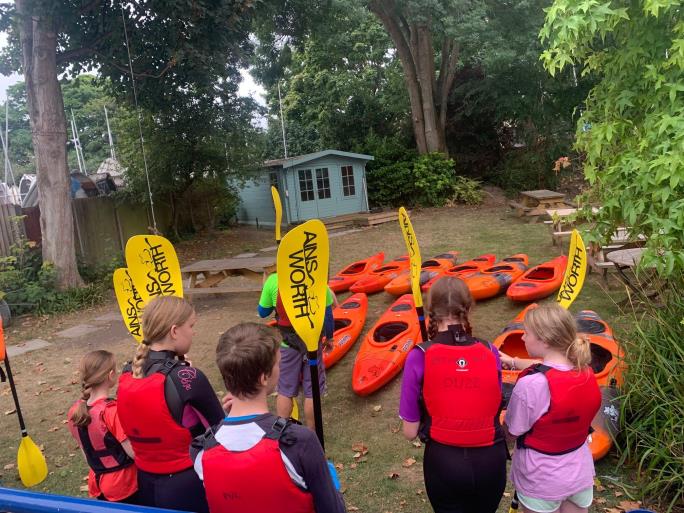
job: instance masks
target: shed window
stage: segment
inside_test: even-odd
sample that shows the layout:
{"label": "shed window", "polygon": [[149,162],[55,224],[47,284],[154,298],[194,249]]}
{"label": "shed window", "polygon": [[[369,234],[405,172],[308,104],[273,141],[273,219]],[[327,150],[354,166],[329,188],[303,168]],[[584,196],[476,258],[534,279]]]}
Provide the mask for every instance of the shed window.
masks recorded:
{"label": "shed window", "polygon": [[343,166],[341,169],[342,182],[343,188],[343,195],[346,197],[355,195],[355,187],[353,166]]}
{"label": "shed window", "polygon": [[326,199],[331,197],[330,184],[328,168],[317,168],[316,171],[317,188],[318,194],[318,199]]}
{"label": "shed window", "polygon": [[269,174],[269,180],[270,186],[274,187],[278,190],[278,178],[277,171],[270,171]]}
{"label": "shed window", "polygon": [[299,170],[298,174],[299,178],[299,184],[301,199],[301,201],[309,201],[314,200],[314,196],[313,183],[312,173],[310,169],[304,170]]}

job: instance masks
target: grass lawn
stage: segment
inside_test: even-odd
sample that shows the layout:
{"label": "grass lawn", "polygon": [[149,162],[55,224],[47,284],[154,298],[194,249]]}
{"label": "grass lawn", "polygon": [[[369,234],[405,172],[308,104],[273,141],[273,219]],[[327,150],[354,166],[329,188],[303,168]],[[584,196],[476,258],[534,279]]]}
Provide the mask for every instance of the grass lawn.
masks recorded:
{"label": "grass lawn", "polygon": [[[337,464],[349,511],[374,512],[431,512],[424,490],[422,472],[423,448],[404,440],[397,415],[400,379],[396,379],[378,393],[366,398],[356,397],[351,390],[350,380],[356,347],[328,373],[329,392],[323,402],[327,454]],[[13,364],[29,431],[35,441],[43,445],[51,473],[38,490],[69,495],[82,495],[86,465],[62,422],[72,401],[79,396],[76,371],[79,357],[90,349],[105,348],[115,353],[120,362],[130,359],[134,350],[132,340],[117,322],[93,336],[70,340],[55,338],[54,331],[118,310],[112,301],[92,311],[56,318],[29,320],[8,332],[8,344],[39,336],[54,343],[49,348],[15,358]],[[530,224],[506,215],[502,204],[479,207],[459,207],[413,212],[412,219],[424,259],[449,249],[461,251],[463,261],[488,251],[502,257],[520,252],[528,253],[532,266],[558,255],[560,250],[552,245],[548,228],[542,224]],[[202,299],[196,302],[199,317],[194,344],[190,356],[194,364],[205,371],[219,392],[221,384],[213,359],[218,334],[237,322],[255,319],[256,295]],[[335,272],[350,261],[384,250],[387,260],[406,252],[397,223],[389,223],[374,228],[331,239],[331,271]],[[243,229],[240,238],[230,232],[181,244],[177,248],[183,264],[191,259],[224,256],[271,245],[270,232]],[[588,276],[581,294],[572,309],[593,309],[612,324],[619,338],[629,334],[629,317],[620,313],[612,298],[621,299],[625,294],[615,280],[611,279],[608,293],[602,279],[594,274]],[[619,504],[629,498],[635,487],[611,455],[597,465],[597,474],[601,483],[596,492],[597,501],[591,511],[622,511]],[[0,472],[3,486],[21,487],[14,465],[19,434],[15,415],[7,413],[12,409],[8,387],[3,385],[0,391],[2,410],[0,417]],[[471,320],[477,335],[491,340],[522,308],[503,297],[477,304]],[[370,297],[365,333],[394,299],[383,293]],[[356,459],[353,446],[360,442],[369,449],[366,455]],[[510,488],[498,511],[508,511]]]}

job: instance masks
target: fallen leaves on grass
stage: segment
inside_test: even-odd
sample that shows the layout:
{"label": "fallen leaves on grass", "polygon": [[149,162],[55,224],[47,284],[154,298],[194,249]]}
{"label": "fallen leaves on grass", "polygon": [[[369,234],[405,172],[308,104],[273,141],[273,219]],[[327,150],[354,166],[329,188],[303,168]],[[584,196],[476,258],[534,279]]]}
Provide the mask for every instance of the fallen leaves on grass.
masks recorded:
{"label": "fallen leaves on grass", "polygon": [[354,506],[349,506],[347,507],[348,511],[354,511],[352,512],[359,511],[359,508]]}
{"label": "fallen leaves on grass", "polygon": [[412,466],[416,463],[416,459],[411,457],[403,461],[402,465],[404,468],[408,468]]}
{"label": "fallen leaves on grass", "polygon": [[48,432],[54,432],[60,429],[60,427],[58,426],[54,426],[50,428],[49,427]]}
{"label": "fallen leaves on grass", "polygon": [[627,500],[619,502],[618,506],[626,511],[637,509],[641,507],[641,502],[628,501]]}
{"label": "fallen leaves on grass", "polygon": [[89,488],[87,484],[79,487],[79,490],[82,492],[88,492],[89,490]]}
{"label": "fallen leaves on grass", "polygon": [[382,405],[376,405],[374,406],[373,407],[373,411],[376,412],[380,412],[382,409]]}
{"label": "fallen leaves on grass", "polygon": [[13,463],[8,463],[10,464],[6,464],[3,468],[5,470],[10,470],[15,468],[15,464]]}
{"label": "fallen leaves on grass", "polygon": [[412,442],[412,445],[417,448],[421,448],[422,446],[422,444],[419,439],[418,441],[417,439]]}
{"label": "fallen leaves on grass", "polygon": [[4,411],[4,415],[10,415],[16,413],[16,408],[13,409]]}
{"label": "fallen leaves on grass", "polygon": [[364,442],[354,442],[356,443],[352,444],[352,449],[355,453],[353,457],[358,460],[359,459],[363,456],[365,456],[369,451],[367,447],[362,443]]}
{"label": "fallen leaves on grass", "polygon": [[391,472],[387,474],[387,477],[391,480],[393,480],[399,478],[399,474],[395,472]]}

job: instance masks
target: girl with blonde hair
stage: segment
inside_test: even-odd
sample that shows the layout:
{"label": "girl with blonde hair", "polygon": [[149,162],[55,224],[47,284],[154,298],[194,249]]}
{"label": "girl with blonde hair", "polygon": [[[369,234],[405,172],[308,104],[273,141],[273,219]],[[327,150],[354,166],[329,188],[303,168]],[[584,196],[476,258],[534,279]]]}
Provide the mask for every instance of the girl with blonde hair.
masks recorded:
{"label": "girl with blonde hair", "polygon": [[79,369],[82,391],[82,397],[73,404],[68,413],[68,429],[79,445],[90,468],[88,478],[88,493],[90,497],[115,502],[136,503],[137,481],[137,472],[133,460],[134,454],[130,442],[121,425],[118,417],[116,400],[109,398],[109,392],[116,384],[116,363],[113,353],[102,350],[88,352],[81,360]]}
{"label": "girl with blonde hair", "polygon": [[497,349],[489,343],[472,335],[469,318],[473,303],[472,297],[465,283],[457,278],[443,277],[431,287],[428,298],[429,340],[420,344],[409,353],[404,370],[399,410],[405,437],[412,439],[419,435],[425,443],[423,471],[428,498],[436,513],[495,513],[505,488],[507,451],[499,416],[502,402],[501,367]]}
{"label": "girl with blonde hair", "polygon": [[220,422],[224,415],[221,405],[207,378],[202,372],[185,361],[184,357],[191,348],[196,315],[192,306],[184,299],[172,296],[154,298],[144,309],[142,322],[145,339],[138,347],[133,363],[124,370],[119,381],[118,399],[121,422],[135,450],[135,462],[139,470],[138,479],[141,505],[196,512],[207,512],[208,508],[202,484],[194,471],[188,450],[193,437],[202,434],[208,426]]}
{"label": "girl with blonde hair", "polygon": [[601,397],[596,379],[589,365],[591,359],[590,346],[588,340],[577,336],[575,320],[571,313],[554,303],[537,307],[526,314],[524,321],[525,332],[523,338],[527,352],[533,358],[542,359],[542,363],[534,363],[528,360],[508,362],[526,367],[517,380],[507,410],[505,424],[510,435],[517,440],[511,470],[511,479],[515,486],[523,511],[531,513],[585,513],[593,501],[594,464],[587,440],[592,420],[600,407]]}

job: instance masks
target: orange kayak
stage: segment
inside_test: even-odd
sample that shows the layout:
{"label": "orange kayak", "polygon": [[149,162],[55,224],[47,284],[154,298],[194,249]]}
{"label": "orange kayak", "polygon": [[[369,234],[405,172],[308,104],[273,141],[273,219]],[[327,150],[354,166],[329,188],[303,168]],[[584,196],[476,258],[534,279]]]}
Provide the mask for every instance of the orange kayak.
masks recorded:
{"label": "orange kayak", "polygon": [[362,293],[357,293],[349,297],[341,304],[333,310],[333,314],[335,326],[334,331],[334,343],[332,349],[323,351],[323,359],[326,369],[330,368],[336,363],[348,352],[362,331],[366,318],[368,302],[367,296]]}
{"label": "orange kayak", "polygon": [[517,254],[510,257],[506,258],[492,266],[475,273],[462,277],[469,289],[474,299],[485,299],[493,297],[507,290],[509,286],[527,270],[528,258],[527,254]]}
{"label": "orange kayak", "polygon": [[[458,251],[451,251],[446,253],[438,255],[431,259],[424,262],[421,267],[420,280],[420,286],[442,274],[446,270],[453,267],[457,260]],[[394,296],[399,296],[411,292],[410,275],[410,271],[406,270],[383,287],[385,291]]]}
{"label": "orange kayak", "polygon": [[348,289],[353,293],[364,292],[362,293],[370,294],[382,291],[386,284],[398,276],[403,271],[408,269],[410,262],[409,257],[405,255],[387,263],[371,271],[359,279]]}
{"label": "orange kayak", "polygon": [[[592,359],[590,363],[602,392],[602,405],[592,424],[596,431],[592,435],[590,446],[594,460],[603,458],[612,445],[612,439],[609,433],[614,433],[617,425],[616,416],[619,411],[614,397],[618,394],[610,390],[619,387],[623,382],[624,365],[623,360],[624,354],[621,347],[614,338],[611,327],[592,310],[583,310],[576,315],[578,332],[589,339]],[[522,339],[524,333],[523,322],[526,312],[538,305],[531,304],[518,314],[512,323],[506,326],[499,336],[494,341],[494,345],[500,350],[510,356],[529,358]],[[515,384],[520,371],[502,370],[502,378],[505,383]]]}
{"label": "orange kayak", "polygon": [[509,287],[506,293],[509,298],[514,301],[531,301],[547,297],[559,289],[562,283],[567,263],[567,257],[563,255],[529,269]]}
{"label": "orange kayak", "polygon": [[402,370],[409,351],[421,340],[420,329],[412,295],[407,294],[397,299],[392,305],[380,318],[367,335],[362,344],[356,357],[352,374],[352,388],[356,394],[363,396],[373,393],[389,382]]}
{"label": "orange kayak", "polygon": [[371,271],[382,265],[384,258],[384,252],[380,252],[370,257],[357,261],[349,265],[330,279],[328,283],[330,288],[334,292],[343,292],[349,289],[351,285]]}
{"label": "orange kayak", "polygon": [[492,265],[495,260],[495,254],[483,254],[473,259],[450,268],[441,274],[434,277],[427,282],[421,287],[422,291],[428,291],[433,284],[440,278],[443,276],[449,276],[462,278],[463,277],[477,272]]}

